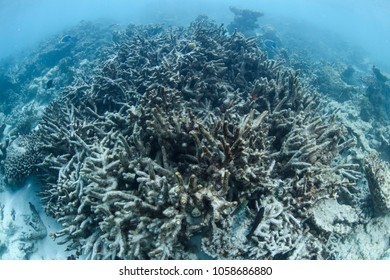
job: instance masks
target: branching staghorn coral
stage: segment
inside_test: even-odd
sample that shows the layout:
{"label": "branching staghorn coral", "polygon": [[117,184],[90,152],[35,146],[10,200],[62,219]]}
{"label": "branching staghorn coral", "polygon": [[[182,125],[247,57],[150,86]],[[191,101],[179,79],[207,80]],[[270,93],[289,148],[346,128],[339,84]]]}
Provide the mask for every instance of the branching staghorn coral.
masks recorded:
{"label": "branching staghorn coral", "polygon": [[255,40],[246,38],[238,32],[227,36],[225,29],[200,16],[189,28],[165,29],[160,26],[129,26],[127,30],[115,35],[115,43],[106,61],[98,66],[100,70],[91,81],[81,81],[71,86],[47,108],[37,132],[45,159],[36,166],[42,171],[42,180],[46,186],[41,195],[47,211],[63,225],[63,229],[52,236],[88,259],[181,259],[200,258],[206,254],[210,257],[234,259],[247,258],[323,258],[326,241],[320,233],[311,232],[310,209],[318,200],[337,196],[338,187],[354,186],[360,175],[356,165],[350,162],[337,162],[339,154],[353,144],[334,115],[321,114],[319,108],[321,97],[301,83],[296,73],[278,61],[270,60],[257,48]]}

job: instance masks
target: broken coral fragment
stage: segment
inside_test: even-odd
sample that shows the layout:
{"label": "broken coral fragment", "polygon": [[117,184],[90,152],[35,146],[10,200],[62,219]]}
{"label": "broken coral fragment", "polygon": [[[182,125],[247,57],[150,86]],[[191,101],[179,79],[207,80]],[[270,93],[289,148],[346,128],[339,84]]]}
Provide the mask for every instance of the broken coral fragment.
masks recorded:
{"label": "broken coral fragment", "polygon": [[339,204],[336,199],[324,199],[319,201],[313,206],[311,210],[312,216],[312,221],[319,229],[328,233],[336,233],[344,235],[351,231],[352,225],[358,221],[358,216],[355,210],[351,206]]}
{"label": "broken coral fragment", "polygon": [[370,191],[374,204],[377,210],[382,213],[390,213],[390,165],[386,162],[381,159],[377,153],[372,152],[365,158],[364,163],[364,168]]}

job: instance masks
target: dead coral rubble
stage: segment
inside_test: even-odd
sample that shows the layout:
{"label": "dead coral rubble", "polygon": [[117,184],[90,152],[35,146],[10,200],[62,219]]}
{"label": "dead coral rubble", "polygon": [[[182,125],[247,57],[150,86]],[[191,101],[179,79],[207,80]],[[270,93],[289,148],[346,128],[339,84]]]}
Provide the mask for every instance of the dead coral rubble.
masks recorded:
{"label": "dead coral rubble", "polygon": [[373,152],[365,158],[364,164],[364,168],[366,176],[374,204],[377,210],[382,213],[390,213],[390,181],[389,164],[386,162],[380,159],[378,153]]}
{"label": "dead coral rubble", "polygon": [[355,184],[360,175],[353,163],[336,161],[340,152],[353,145],[353,141],[347,138],[346,130],[338,123],[336,114],[321,114],[321,100],[318,95],[302,85],[296,73],[276,61],[270,60],[259,50],[254,41],[237,32],[229,36],[224,29],[201,16],[189,28],[165,29],[159,26],[130,26],[125,32],[116,34],[112,55],[102,65],[91,83],[81,82],[69,87],[65,94],[48,107],[38,130],[45,158],[38,166],[46,187],[42,193],[47,212],[54,216],[64,227],[52,236],[90,259],[183,259],[198,258],[205,254],[218,259],[265,258],[293,258],[298,259],[323,258],[326,250],[323,237],[311,229],[309,209],[320,199],[337,197],[338,187],[349,187]]}

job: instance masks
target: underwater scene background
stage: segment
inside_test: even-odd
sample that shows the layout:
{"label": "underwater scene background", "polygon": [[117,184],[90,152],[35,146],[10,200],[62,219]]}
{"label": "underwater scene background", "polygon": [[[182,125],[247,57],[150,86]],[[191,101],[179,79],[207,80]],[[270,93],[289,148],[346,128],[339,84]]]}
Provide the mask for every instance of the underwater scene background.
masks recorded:
{"label": "underwater scene background", "polygon": [[386,1],[281,1],[120,1],[4,1],[0,2],[0,213],[0,259],[268,259],[390,259],[390,54],[390,4]]}

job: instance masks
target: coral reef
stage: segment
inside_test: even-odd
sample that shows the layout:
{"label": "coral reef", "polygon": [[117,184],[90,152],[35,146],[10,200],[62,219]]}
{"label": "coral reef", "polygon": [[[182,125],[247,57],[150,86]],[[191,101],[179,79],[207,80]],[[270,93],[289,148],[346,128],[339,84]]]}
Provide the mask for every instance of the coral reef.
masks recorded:
{"label": "coral reef", "polygon": [[5,118],[3,113],[0,113],[0,161],[2,161],[5,157],[5,150],[7,146],[6,137],[6,133],[5,133],[7,126],[4,122],[4,118]]}
{"label": "coral reef", "polygon": [[390,213],[390,179],[389,166],[388,162],[386,162],[380,159],[377,153],[373,152],[366,157],[364,163],[364,168],[366,176],[374,204],[377,210],[383,213]]}
{"label": "coral reef", "polygon": [[344,102],[350,100],[359,93],[359,88],[355,84],[359,83],[357,79],[358,75],[356,70],[352,70],[347,65],[345,70],[344,65],[338,65],[336,66],[329,63],[322,63],[321,67],[317,67],[313,69],[315,78],[313,82],[318,90],[326,94],[332,98],[340,102]]}
{"label": "coral reef", "polygon": [[390,221],[390,216],[384,216],[376,217],[364,224],[360,224],[353,228],[353,230],[344,238],[335,242],[331,236],[329,240],[330,253],[333,259],[340,260],[365,260],[384,259],[388,259],[389,257],[388,241],[390,237],[388,229],[388,225]]}
{"label": "coral reef", "polygon": [[[388,97],[390,93],[390,80],[386,74],[382,74],[380,70],[373,65],[372,70],[373,76],[364,80],[367,85],[367,89],[366,92],[369,103],[366,105],[366,109],[371,116],[371,117],[375,117],[378,121],[383,123],[388,121],[390,115],[389,106],[390,106]],[[373,111],[376,114],[372,114]]]}
{"label": "coral reef", "polygon": [[358,216],[354,208],[348,205],[342,205],[338,203],[336,199],[325,199],[318,202],[313,206],[311,210],[313,214],[312,217],[313,221],[317,227],[321,229],[322,231],[344,235],[350,232],[354,223],[357,223],[358,219]]}
{"label": "coral reef", "polygon": [[[1,61],[0,70],[0,111],[5,114],[5,123],[13,127],[17,124],[21,127],[21,131],[17,131],[17,133],[25,134],[31,131],[36,125],[41,116],[38,112],[52,100],[63,91],[64,87],[74,82],[74,77],[78,77],[87,81],[91,75],[92,76],[95,66],[94,62],[100,59],[103,55],[107,46],[111,44],[112,32],[117,28],[106,23],[93,23],[84,21],[75,27],[64,31],[64,33],[54,36],[41,44],[36,51],[28,55],[22,55],[14,61]],[[72,39],[66,40],[61,40],[67,36]]]}
{"label": "coral reef", "polygon": [[240,9],[236,7],[231,6],[230,8],[229,6],[230,11],[234,14],[234,18],[232,22],[227,26],[227,30],[231,33],[238,31],[242,33],[246,36],[251,36],[255,35],[255,30],[260,27],[259,26],[257,22],[259,18],[263,16],[264,14],[260,12],[246,9]]}
{"label": "coral reef", "polygon": [[[35,52],[11,62],[1,62],[0,71],[0,175],[4,175],[5,179],[15,187],[24,181],[28,176],[32,175],[35,163],[40,160],[37,149],[37,144],[34,135],[27,136],[34,130],[42,116],[45,106],[63,92],[65,86],[73,83],[75,75],[81,80],[88,81],[93,74],[95,64],[103,55],[105,48],[111,40],[112,33],[115,28],[104,23],[81,22],[78,26],[67,30],[62,34],[54,37],[41,44]],[[65,41],[66,36],[70,37]],[[4,176],[0,176],[1,181]]]}
{"label": "coral reef", "polygon": [[[47,107],[36,133],[44,160],[36,165],[45,187],[41,194],[46,210],[63,225],[63,229],[51,236],[88,259],[185,259],[200,258],[206,254],[210,258],[227,259],[315,259],[329,257],[326,232],[332,230],[318,223],[313,208],[318,210],[322,204],[337,198],[341,189],[353,188],[360,179],[359,165],[349,158],[341,157],[355,143],[337,117],[337,111],[322,110],[325,99],[303,83],[295,72],[278,61],[269,59],[256,45],[256,41],[237,32],[228,35],[225,29],[204,17],[200,17],[187,28],[166,29],[161,26],[129,26],[125,31],[116,33],[114,46],[106,60],[99,63],[99,71],[89,80],[79,79]],[[359,218],[355,217],[347,222],[356,224]]]}
{"label": "coral reef", "polygon": [[5,176],[6,182],[11,185],[16,185],[23,182],[28,176],[32,175],[36,167],[35,165],[41,161],[42,161],[42,158],[40,150],[40,143],[36,141],[36,137],[33,133],[23,137],[19,137],[12,141],[10,145],[6,148],[5,153],[5,158],[3,162],[1,167],[3,172]]}

